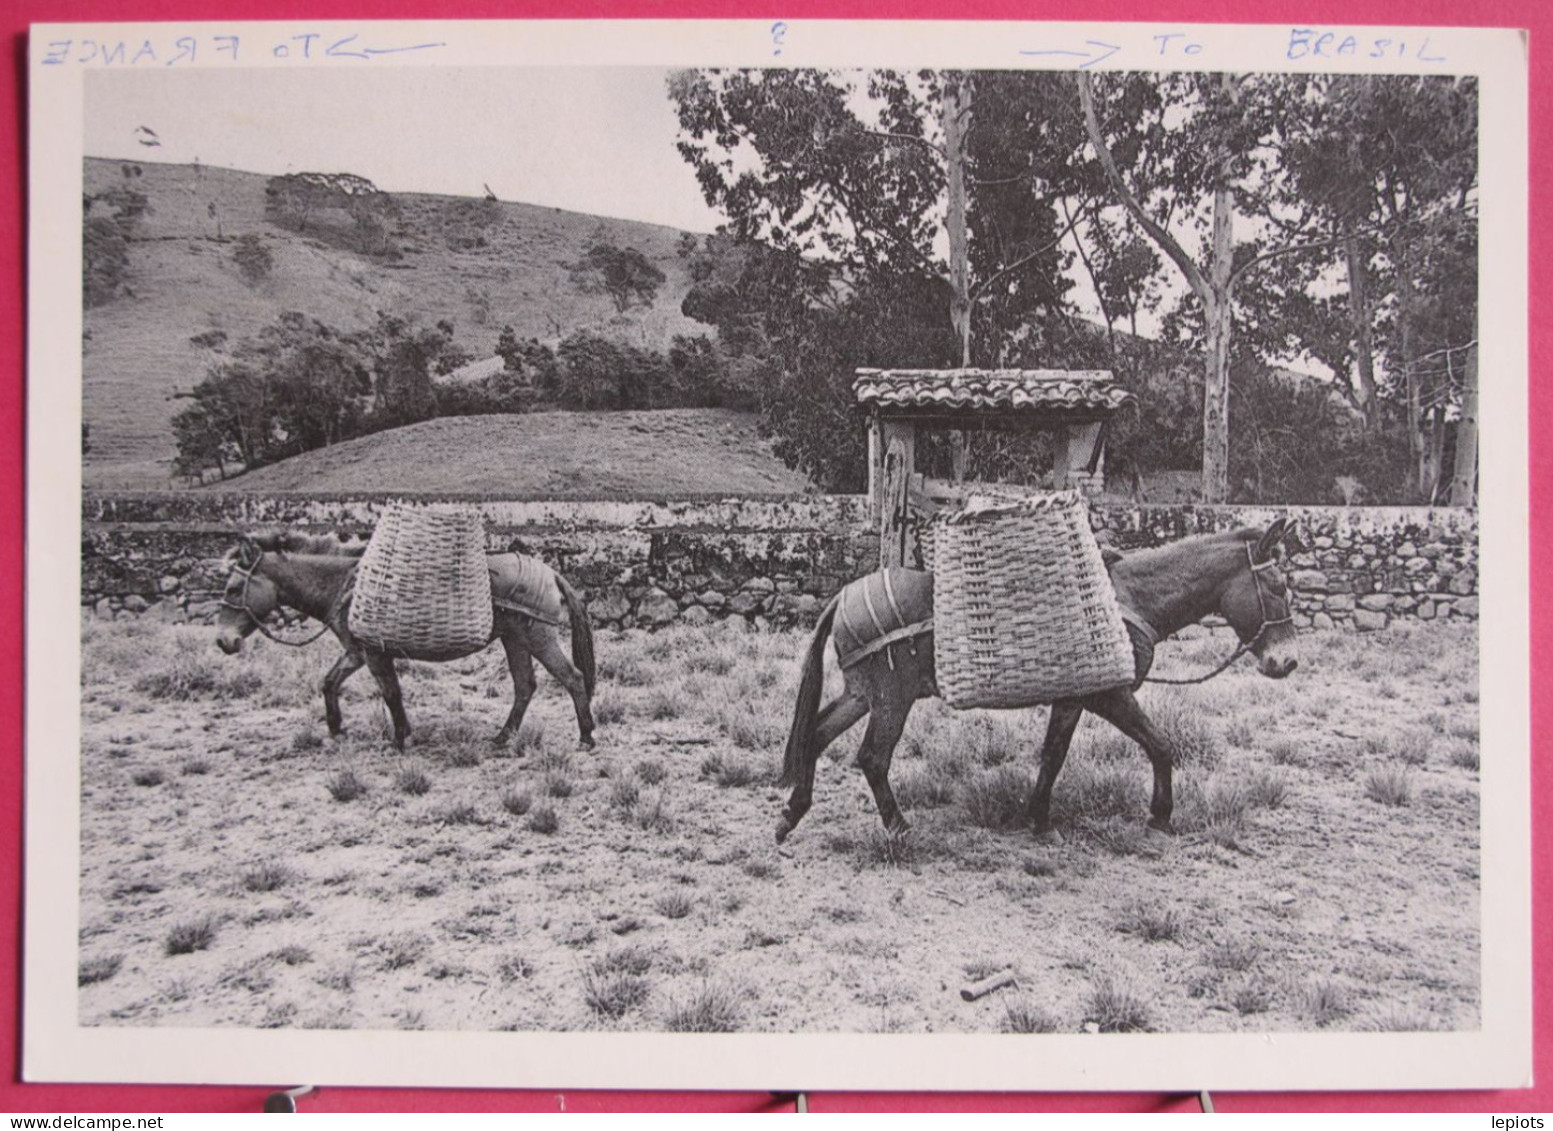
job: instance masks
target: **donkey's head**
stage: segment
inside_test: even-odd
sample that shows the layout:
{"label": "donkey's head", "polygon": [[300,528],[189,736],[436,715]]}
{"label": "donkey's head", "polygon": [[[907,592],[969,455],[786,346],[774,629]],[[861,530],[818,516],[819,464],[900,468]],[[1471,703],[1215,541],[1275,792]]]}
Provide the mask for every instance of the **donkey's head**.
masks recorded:
{"label": "donkey's head", "polygon": [[241,650],[243,640],[280,606],[275,583],[258,571],[265,553],[251,538],[244,538],[224,559],[229,568],[228,579],[225,586],[217,619],[218,630],[217,644],[225,654],[232,655]]}
{"label": "donkey's head", "polygon": [[1297,637],[1293,622],[1290,595],[1279,564],[1281,546],[1294,535],[1294,525],[1280,517],[1263,532],[1243,531],[1236,541],[1241,550],[1221,593],[1219,610],[1236,632],[1241,642],[1257,658],[1260,673],[1271,678],[1282,678],[1294,671],[1298,664]]}

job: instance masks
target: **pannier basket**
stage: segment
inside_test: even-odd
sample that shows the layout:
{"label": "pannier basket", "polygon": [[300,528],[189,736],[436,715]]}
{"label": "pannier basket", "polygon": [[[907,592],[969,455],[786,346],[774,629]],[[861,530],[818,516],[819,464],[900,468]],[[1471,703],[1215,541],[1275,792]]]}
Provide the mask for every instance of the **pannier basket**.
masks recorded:
{"label": "pannier basket", "polygon": [[1047,703],[1133,683],[1135,676],[1134,656],[1110,579],[1089,523],[1087,504],[1076,490],[1012,500],[976,499],[964,510],[935,518],[930,541],[934,589],[935,666],[940,695],[955,708],[1011,708]]}
{"label": "pannier basket", "polygon": [[483,517],[474,509],[448,506],[416,507],[393,502],[379,520],[358,567],[348,625],[353,634],[366,643],[409,658],[432,660],[454,658],[478,651],[491,641],[493,610],[487,565]]}

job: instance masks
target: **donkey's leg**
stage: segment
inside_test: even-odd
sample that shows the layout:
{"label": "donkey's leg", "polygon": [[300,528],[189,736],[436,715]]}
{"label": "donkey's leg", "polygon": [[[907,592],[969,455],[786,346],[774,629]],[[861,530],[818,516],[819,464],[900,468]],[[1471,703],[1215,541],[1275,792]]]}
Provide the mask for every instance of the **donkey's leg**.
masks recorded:
{"label": "donkey's leg", "polygon": [[519,629],[513,627],[502,631],[501,641],[506,654],[513,685],[514,700],[507,720],[491,741],[494,746],[501,747],[518,734],[525,714],[536,688],[532,657]]}
{"label": "donkey's leg", "polygon": [[816,728],[815,757],[801,765],[797,773],[791,794],[783,812],[778,834],[779,842],[787,836],[809,810],[812,804],[814,779],[818,758],[831,743],[867,713],[869,709],[867,702],[849,690],[820,709]]}
{"label": "donkey's leg", "polygon": [[365,663],[377,682],[389,711],[394,730],[393,744],[395,748],[402,751],[411,731],[403,706],[402,694],[392,656],[380,651],[366,651]]}
{"label": "donkey's leg", "polygon": [[585,749],[594,747],[593,733],[595,725],[591,711],[591,702],[584,678],[562,646],[553,626],[532,622],[523,630],[534,657],[565,687],[572,699],[579,727],[579,742]]}
{"label": "donkey's leg", "polygon": [[1049,826],[1050,801],[1054,783],[1064,764],[1075,729],[1083,714],[1083,707],[1071,701],[1060,701],[1051,706],[1048,726],[1041,752],[1039,773],[1028,803],[1027,814],[1032,831],[1038,835],[1046,832]]}
{"label": "donkey's leg", "polygon": [[343,683],[365,663],[365,658],[358,649],[348,649],[325,676],[322,686],[328,730],[331,736],[338,737],[344,734],[339,696]]}
{"label": "donkey's leg", "polygon": [[1146,715],[1130,689],[1120,688],[1085,700],[1085,706],[1114,725],[1126,735],[1141,745],[1151,762],[1154,773],[1150,826],[1163,832],[1172,832],[1173,793],[1172,778],[1174,751],[1170,742]]}
{"label": "donkey's leg", "polygon": [[885,670],[881,659],[872,666],[874,676],[867,733],[863,733],[863,744],[857,752],[857,761],[874,794],[874,803],[879,809],[879,818],[890,833],[902,833],[910,827],[895,800],[895,791],[890,790],[890,760],[895,757],[895,749],[917,696],[918,679],[901,664],[901,671]]}

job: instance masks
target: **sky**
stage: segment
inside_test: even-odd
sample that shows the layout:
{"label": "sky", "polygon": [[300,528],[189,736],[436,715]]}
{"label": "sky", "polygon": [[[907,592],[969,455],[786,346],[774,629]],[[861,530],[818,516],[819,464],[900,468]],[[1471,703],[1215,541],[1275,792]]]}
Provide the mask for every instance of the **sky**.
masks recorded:
{"label": "sky", "polygon": [[[288,68],[146,72],[102,71],[87,75],[84,152],[89,156],[212,165],[272,175],[289,172],[348,172],[365,177],[384,191],[479,196],[487,184],[499,198],[709,233],[723,220],[705,204],[690,167],[674,149],[677,125],[661,68],[619,67],[420,67],[303,71]],[[145,147],[140,127],[154,131],[161,145]]]}

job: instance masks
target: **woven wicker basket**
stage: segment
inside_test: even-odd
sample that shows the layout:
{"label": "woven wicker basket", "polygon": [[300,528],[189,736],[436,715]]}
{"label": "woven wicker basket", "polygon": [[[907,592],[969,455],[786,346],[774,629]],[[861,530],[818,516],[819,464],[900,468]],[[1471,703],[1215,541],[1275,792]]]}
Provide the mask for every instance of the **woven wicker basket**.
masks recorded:
{"label": "woven wicker basket", "polygon": [[378,523],[358,568],[349,619],[350,631],[364,642],[415,659],[448,659],[481,650],[491,639],[493,612],[482,515],[468,508],[418,507],[391,503]]}
{"label": "woven wicker basket", "polygon": [[969,508],[935,520],[931,541],[934,594],[935,662],[939,691],[956,708],[1010,708],[1046,703],[1131,683],[1135,674],[1133,654],[1114,591],[1089,524],[1087,508],[1079,492],[1071,491],[1017,500],[974,500]]}

